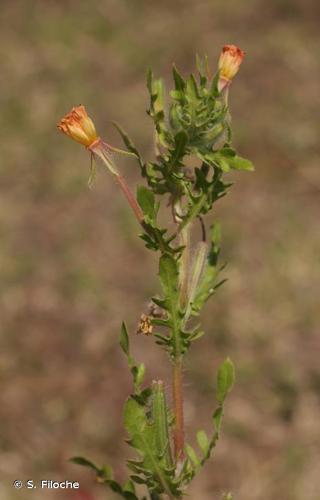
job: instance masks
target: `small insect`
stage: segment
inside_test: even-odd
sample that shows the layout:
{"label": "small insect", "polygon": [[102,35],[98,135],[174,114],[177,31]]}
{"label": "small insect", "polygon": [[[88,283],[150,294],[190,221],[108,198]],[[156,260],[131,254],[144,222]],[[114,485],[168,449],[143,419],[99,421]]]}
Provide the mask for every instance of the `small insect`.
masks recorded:
{"label": "small insect", "polygon": [[147,316],[147,315],[143,313],[140,318],[140,320],[137,329],[137,334],[150,335],[152,335],[153,329],[153,325],[152,325],[150,316]]}

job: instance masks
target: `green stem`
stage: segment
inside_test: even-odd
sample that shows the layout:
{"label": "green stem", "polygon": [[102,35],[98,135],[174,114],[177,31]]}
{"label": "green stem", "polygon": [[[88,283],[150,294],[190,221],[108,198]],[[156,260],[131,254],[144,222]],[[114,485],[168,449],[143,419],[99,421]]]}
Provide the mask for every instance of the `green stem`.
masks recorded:
{"label": "green stem", "polygon": [[185,227],[186,228],[192,221],[194,219],[200,214],[202,208],[206,201],[206,196],[203,194],[192,208],[189,213],[183,220],[178,228],[177,233],[177,234],[181,234],[181,233]]}

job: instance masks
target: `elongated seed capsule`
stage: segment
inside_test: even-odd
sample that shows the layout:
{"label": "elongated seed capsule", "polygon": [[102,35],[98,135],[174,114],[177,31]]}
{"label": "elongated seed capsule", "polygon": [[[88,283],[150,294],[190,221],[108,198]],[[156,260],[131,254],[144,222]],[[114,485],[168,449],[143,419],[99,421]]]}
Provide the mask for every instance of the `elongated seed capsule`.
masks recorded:
{"label": "elongated seed capsule", "polygon": [[196,291],[202,277],[206,261],[208,250],[208,244],[205,242],[199,242],[195,251],[195,252],[191,269],[188,290],[188,303],[185,317],[185,321],[187,320],[190,314],[193,301],[195,297]]}
{"label": "elongated seed capsule", "polygon": [[159,380],[160,381],[153,381],[152,386],[152,413],[155,429],[155,433],[156,445],[159,457],[164,458],[167,466],[172,468],[173,464],[169,436],[168,412],[167,409],[166,400],[163,381]]}

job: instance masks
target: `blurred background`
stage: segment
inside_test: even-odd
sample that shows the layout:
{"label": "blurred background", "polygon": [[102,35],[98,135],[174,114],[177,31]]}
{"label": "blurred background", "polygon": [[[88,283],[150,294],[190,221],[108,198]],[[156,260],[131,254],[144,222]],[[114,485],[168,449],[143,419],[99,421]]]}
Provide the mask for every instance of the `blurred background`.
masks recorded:
{"label": "blurred background", "polygon": [[[138,227],[112,180],[101,168],[93,189],[88,191],[89,159],[87,151],[56,131],[56,122],[74,105],[85,103],[101,135],[118,148],[122,145],[110,122],[120,121],[146,157],[152,157],[152,128],[145,110],[148,105],[144,74],[150,64],[157,76],[163,75],[170,86],[172,61],[184,74],[194,70],[194,53],[207,54],[214,69],[223,44],[234,43],[246,51],[246,58],[232,86],[230,101],[233,116],[234,142],[240,154],[254,160],[257,172],[234,174],[232,194],[221,201],[214,215],[223,221],[223,259],[229,262],[226,272],[229,281],[206,307],[203,317],[207,335],[197,342],[187,361],[185,377],[187,433],[191,443],[198,428],[211,429],[216,367],[229,354],[237,367],[237,383],[227,403],[223,434],[213,458],[193,484],[189,499],[219,500],[224,492],[233,491],[235,500],[319,500],[320,390],[319,340],[320,244],[319,219],[319,103],[320,49],[319,28],[320,4],[314,0],[177,0],[173,1],[77,0],[1,0],[0,163],[0,499],[97,500],[115,497],[96,482],[90,472],[67,461],[73,455],[84,455],[99,464],[112,463],[118,479],[124,479],[123,458],[129,454],[122,425],[122,405],[132,385],[123,356],[118,347],[119,327],[123,319],[128,323],[136,359],[147,361],[149,381],[161,375],[169,388],[170,368],[165,356],[154,347],[153,338],[133,336],[141,313],[145,311],[151,294],[158,290],[156,256],[146,250],[137,236]],[[11,483],[16,479],[79,480],[82,491],[28,490],[15,491]],[[140,174],[134,160],[121,160],[121,169],[134,190]]]}

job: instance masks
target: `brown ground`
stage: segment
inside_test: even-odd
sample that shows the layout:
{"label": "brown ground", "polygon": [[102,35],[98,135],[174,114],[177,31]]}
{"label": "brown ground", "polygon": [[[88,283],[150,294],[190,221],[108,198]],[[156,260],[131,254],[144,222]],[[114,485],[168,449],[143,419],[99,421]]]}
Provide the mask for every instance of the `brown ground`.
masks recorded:
{"label": "brown ground", "polygon": [[[0,195],[0,499],[90,500],[113,499],[112,495],[94,482],[90,473],[66,461],[76,453],[113,464],[120,479],[124,473],[122,462],[127,450],[121,419],[122,404],[130,388],[130,379],[117,344],[120,321],[125,318],[132,332],[151,295],[157,288],[155,255],[149,255],[136,235],[138,227],[108,176],[101,169],[93,191],[87,189],[89,159],[84,150],[56,132],[55,122],[75,104],[84,103],[95,118],[102,135],[115,145],[121,144],[110,123],[113,119],[123,124],[146,155],[151,155],[152,136],[146,110],[145,70],[149,64],[169,82],[172,61],[184,72],[192,71],[195,52],[208,54],[213,67],[223,43],[238,43],[248,54],[232,90],[231,101],[236,144],[240,152],[254,160],[257,172],[232,176],[236,181],[232,194],[221,202],[217,216],[224,221],[223,257],[228,261],[228,282],[205,310],[206,336],[198,342],[188,360],[185,377],[187,426],[190,440],[199,426],[210,430],[210,414],[214,405],[214,373],[219,362],[228,354],[237,366],[237,384],[227,404],[224,432],[214,457],[194,483],[190,498],[197,500],[219,500],[223,491],[233,491],[235,500],[320,500],[319,459],[320,431],[319,305],[320,253],[319,210],[319,78],[320,74],[319,3],[314,0],[179,1],[71,0],[1,0],[0,61],[1,144]],[[78,479],[87,495],[41,490],[15,492],[12,486],[13,479]],[[153,346],[152,339],[134,338],[136,357],[147,362],[150,379],[161,376],[169,383],[169,365]],[[121,169],[134,186],[138,180],[138,171],[133,161],[125,160]]]}

